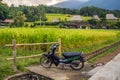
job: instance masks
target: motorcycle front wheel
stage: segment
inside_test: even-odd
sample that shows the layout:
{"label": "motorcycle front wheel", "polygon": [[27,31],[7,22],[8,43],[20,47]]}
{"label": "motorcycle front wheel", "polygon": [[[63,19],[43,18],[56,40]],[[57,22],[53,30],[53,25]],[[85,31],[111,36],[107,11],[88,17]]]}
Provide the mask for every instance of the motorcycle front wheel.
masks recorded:
{"label": "motorcycle front wheel", "polygon": [[40,62],[41,66],[45,67],[46,68],[50,68],[52,64],[51,60],[46,56],[43,55],[40,59]]}
{"label": "motorcycle front wheel", "polygon": [[76,61],[72,61],[70,65],[71,68],[75,70],[81,70],[84,66],[84,62],[83,62],[79,60],[74,60]]}

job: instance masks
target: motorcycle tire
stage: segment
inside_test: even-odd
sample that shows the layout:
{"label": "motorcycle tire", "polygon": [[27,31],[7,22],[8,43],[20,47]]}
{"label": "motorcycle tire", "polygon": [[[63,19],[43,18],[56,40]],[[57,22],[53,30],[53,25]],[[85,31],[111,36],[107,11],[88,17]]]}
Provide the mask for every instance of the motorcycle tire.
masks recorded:
{"label": "motorcycle tire", "polygon": [[70,65],[70,67],[74,70],[81,70],[84,66],[84,62],[83,62],[79,60],[74,60],[76,61],[72,61]]}
{"label": "motorcycle tire", "polygon": [[45,68],[50,68],[52,64],[51,60],[46,56],[42,55],[44,56],[41,56],[40,61],[41,66],[43,66]]}

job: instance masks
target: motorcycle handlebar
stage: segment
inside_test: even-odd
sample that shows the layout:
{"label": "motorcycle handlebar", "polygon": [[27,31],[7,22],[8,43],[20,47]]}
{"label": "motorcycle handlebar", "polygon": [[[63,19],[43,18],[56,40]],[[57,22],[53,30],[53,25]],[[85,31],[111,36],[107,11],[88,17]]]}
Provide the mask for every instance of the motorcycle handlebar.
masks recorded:
{"label": "motorcycle handlebar", "polygon": [[53,44],[53,46],[52,44],[50,48],[53,49],[58,47],[60,45],[58,44]]}

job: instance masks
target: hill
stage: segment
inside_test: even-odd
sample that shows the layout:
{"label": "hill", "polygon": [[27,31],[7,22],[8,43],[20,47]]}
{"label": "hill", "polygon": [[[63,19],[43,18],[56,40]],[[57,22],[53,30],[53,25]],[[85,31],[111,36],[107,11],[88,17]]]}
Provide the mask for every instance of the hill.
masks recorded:
{"label": "hill", "polygon": [[31,5],[36,6],[37,6],[41,4],[49,6],[54,5],[52,6],[66,8],[79,9],[85,6],[92,6],[99,7],[104,9],[115,10],[120,10],[120,6],[119,3],[120,5],[120,0],[111,0],[107,1],[103,0],[5,0],[1,1],[3,2],[9,5],[9,7],[12,3],[13,4],[16,6],[22,5],[33,6]]}
{"label": "hill", "polygon": [[[85,6],[92,6],[99,7],[104,9],[115,10],[120,10],[120,4],[119,6],[120,0],[111,0],[107,1],[103,0],[94,0],[84,1],[84,2],[81,0],[69,0],[61,3],[59,3],[53,6],[65,8],[68,8],[79,9]],[[71,5],[72,5],[72,6],[71,7]]]}

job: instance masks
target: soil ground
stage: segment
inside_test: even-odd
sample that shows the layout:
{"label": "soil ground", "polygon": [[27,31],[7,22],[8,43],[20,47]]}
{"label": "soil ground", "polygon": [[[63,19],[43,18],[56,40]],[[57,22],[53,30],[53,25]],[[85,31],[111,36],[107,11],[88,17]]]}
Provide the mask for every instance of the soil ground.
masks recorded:
{"label": "soil ground", "polygon": [[120,48],[119,46],[116,50],[107,54],[102,57],[101,57],[94,62],[96,63],[105,63],[113,59],[116,55],[120,53]]}

